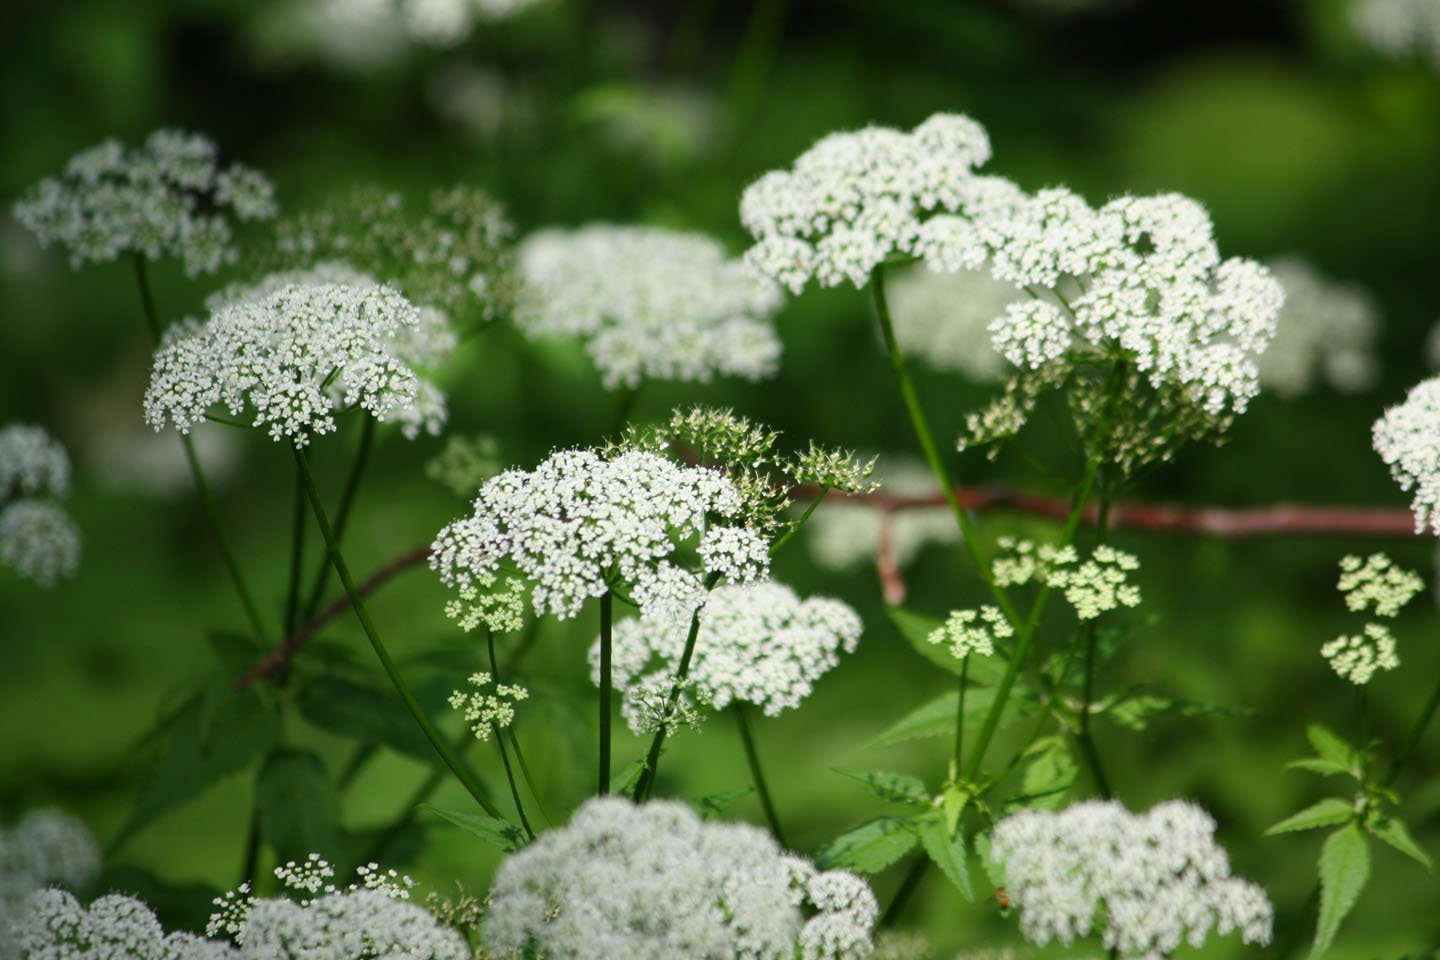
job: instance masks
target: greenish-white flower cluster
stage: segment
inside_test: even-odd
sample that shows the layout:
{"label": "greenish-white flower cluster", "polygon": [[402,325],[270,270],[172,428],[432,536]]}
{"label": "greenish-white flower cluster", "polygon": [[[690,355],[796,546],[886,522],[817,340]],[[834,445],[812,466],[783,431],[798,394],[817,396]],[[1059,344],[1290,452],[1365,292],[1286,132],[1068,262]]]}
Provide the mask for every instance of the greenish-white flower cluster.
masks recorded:
{"label": "greenish-white flower cluster", "polygon": [[57,244],[69,251],[72,267],[112,260],[124,254],[135,254],[154,261],[178,256],[189,275],[211,273],[237,257],[232,240],[232,220],[265,220],[276,215],[272,184],[261,173],[237,164],[220,169],[214,144],[204,136],[172,130],[160,130],[152,133],[141,147],[129,149],[110,139],[71,158],[62,177],[45,179],[28,190],[14,208],[15,217],[36,235],[42,245]]}
{"label": "greenish-white flower cluster", "polygon": [[[1371,611],[1377,617],[1392,618],[1416,595],[1424,589],[1424,581],[1418,574],[1398,567],[1385,554],[1373,554],[1363,560],[1356,555],[1346,555],[1340,562],[1340,575],[1337,585],[1349,610],[1356,613]],[[1339,676],[1358,686],[1366,685],[1378,671],[1395,669],[1400,664],[1394,635],[1386,624],[1372,621],[1364,624],[1359,633],[1342,635],[1322,646],[1321,654]]]}
{"label": "greenish-white flower cluster", "polygon": [[1059,812],[1025,810],[1005,818],[993,829],[991,857],[1003,867],[1009,899],[1020,911],[1020,930],[1029,941],[1042,946],[1056,940],[1065,945],[1098,932],[1105,948],[1122,958],[1154,960],[1172,955],[1184,943],[1198,949],[1213,931],[1222,936],[1237,931],[1246,944],[1269,943],[1274,911],[1263,889],[1231,875],[1227,856],[1214,840],[1215,821],[1200,806],[1176,799],[1158,805],[1144,814],[1132,814],[1116,801],[1084,801]]}
{"label": "greenish-white flower cluster", "polygon": [[518,250],[519,271],[524,285],[516,312],[516,322],[528,336],[581,337],[607,388],[636,387],[647,379],[706,383],[716,376],[739,376],[754,381],[775,375],[782,348],[772,322],[784,299],[777,285],[729,257],[719,243],[702,234],[647,227],[597,224],[573,230],[547,229],[528,236]]}
{"label": "greenish-white flower cluster", "polygon": [[1331,280],[1300,257],[1291,256],[1271,261],[1268,265],[1285,290],[1285,303],[1279,315],[1274,340],[1257,360],[1261,386],[1289,399],[1309,392],[1320,382],[1342,392],[1359,392],[1373,386],[1379,374],[1374,342],[1380,326],[1379,308],[1372,296],[1358,286]]}
{"label": "greenish-white flower cluster", "polygon": [[[735,700],[753,704],[770,716],[800,705],[819,678],[839,663],[840,654],[854,652],[863,627],[858,615],[845,602],[823,597],[800,598],[793,590],[774,581],[717,588],[711,592],[699,614],[700,627],[689,668],[690,693],[721,710]],[[627,697],[624,711],[632,729],[639,734],[654,723],[646,707],[657,689],[668,692],[668,679],[676,674],[689,632],[689,619],[666,621],[631,617],[616,624],[613,637],[612,675],[616,690],[637,692],[640,698]],[[590,649],[593,680],[599,681],[599,640]]]}
{"label": "greenish-white flower cluster", "polygon": [[721,960],[865,960],[871,953],[871,930],[878,913],[875,898],[862,878],[840,871],[819,872],[806,860],[783,852],[768,834],[754,826],[703,821],[684,804],[660,800],[638,807],[619,797],[586,801],[565,827],[548,832],[502,862],[496,874],[482,941],[497,956],[541,955],[551,960],[673,960],[682,956]]}
{"label": "greenish-white flower cluster", "polygon": [[1428,527],[1440,535],[1440,376],[1422,382],[1410,390],[1404,402],[1389,408],[1373,426],[1372,437],[1374,448],[1390,469],[1392,476],[1404,491],[1413,491],[1412,504],[1418,534]]}
{"label": "greenish-white flower cluster", "polygon": [[515,718],[515,704],[528,698],[529,692],[524,686],[499,683],[495,684],[493,692],[486,692],[492,681],[491,674],[484,672],[476,672],[467,679],[473,691],[455,690],[447,700],[452,709],[462,711],[465,722],[479,740],[488,741],[495,729],[508,727]]}
{"label": "greenish-white flower cluster", "polygon": [[1102,544],[1083,562],[1072,545],[1059,548],[1003,536],[997,542],[1003,553],[992,562],[992,576],[997,586],[1004,587],[1022,585],[1033,581],[1060,590],[1080,620],[1091,620],[1122,607],[1133,608],[1141,603],[1141,594],[1138,586],[1129,582],[1127,575],[1139,569],[1139,560],[1133,555]]}
{"label": "greenish-white flower cluster", "polygon": [[983,656],[993,656],[996,643],[1014,637],[1013,628],[999,609],[991,605],[984,605],[979,608],[952,611],[944,625],[932,631],[927,638],[928,642],[935,645],[945,645],[953,656],[960,659],[976,654]]}
{"label": "greenish-white flower cluster", "polygon": [[70,460],[63,446],[41,427],[16,423],[0,428],[0,562],[21,576],[47,587],[77,572],[81,551],[81,535],[76,525],[57,500],[68,495],[70,488]]}
{"label": "greenish-white flower cluster", "polygon": [[359,406],[381,421],[398,420],[406,436],[417,436],[421,428],[437,433],[445,418],[443,397],[436,388],[423,388],[406,355],[428,360],[448,341],[440,331],[422,335],[423,313],[393,288],[356,281],[290,282],[271,293],[222,303],[205,322],[187,321],[170,329],[158,349],[144,403],[146,421],[158,430],[169,425],[184,433],[219,405],[233,417],[248,416],[253,426],[265,428],[272,438],[304,447],[313,436],[334,432],[338,413]]}
{"label": "greenish-white flower cluster", "polygon": [[451,433],[448,437],[441,452],[425,464],[425,475],[456,495],[468,498],[487,480],[504,470],[504,464],[500,457],[500,444],[496,437],[487,434],[466,436]]}

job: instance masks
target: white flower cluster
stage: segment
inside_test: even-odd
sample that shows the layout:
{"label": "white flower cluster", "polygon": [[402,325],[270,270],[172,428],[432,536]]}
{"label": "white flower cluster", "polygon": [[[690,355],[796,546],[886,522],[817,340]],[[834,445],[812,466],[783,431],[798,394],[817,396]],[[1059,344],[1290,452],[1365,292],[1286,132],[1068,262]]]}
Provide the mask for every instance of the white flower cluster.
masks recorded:
{"label": "white flower cluster", "polygon": [[716,375],[762,379],[776,373],[781,346],[771,321],[783,300],[779,287],[729,257],[718,243],[705,235],[657,228],[597,224],[573,230],[548,229],[531,234],[518,248],[518,264],[523,286],[514,319],[528,336],[581,336],[608,389],[637,386],[646,378],[708,383]]}
{"label": "white flower cluster", "polygon": [[[438,434],[447,419],[446,397],[432,379],[418,375],[434,369],[450,357],[457,345],[458,339],[447,314],[435,306],[419,306],[415,323],[401,322],[388,346],[395,358],[417,374],[413,401],[395,409],[386,417],[389,421],[398,423],[404,436],[413,440],[422,430],[432,435]],[[321,261],[307,268],[272,272],[253,284],[234,284],[207,298],[205,307],[212,312],[247,301],[262,303],[274,297],[289,286],[322,286],[328,284],[352,287],[359,291],[373,290],[380,285],[375,278],[340,261]]]}
{"label": "white flower cluster", "polygon": [[1033,581],[1061,590],[1080,620],[1089,620],[1122,607],[1137,607],[1141,601],[1140,587],[1129,583],[1126,575],[1139,569],[1139,560],[1133,555],[1102,544],[1096,547],[1089,558],[1082,563],[1076,550],[1071,546],[1060,548],[1002,536],[997,542],[1003,553],[992,562],[992,576],[997,586],[1004,587],[1022,585]]}
{"label": "white flower cluster", "polygon": [[[1424,581],[1416,573],[1396,567],[1385,554],[1372,554],[1364,560],[1354,555],[1346,555],[1340,562],[1340,574],[1337,587],[1344,596],[1347,608],[1354,613],[1363,613],[1372,608],[1375,616],[1392,618],[1416,595],[1424,589]],[[1394,636],[1388,627],[1381,623],[1371,622],[1364,625],[1360,633],[1340,636],[1322,646],[1321,654],[1339,676],[1358,686],[1366,685],[1379,670],[1393,670],[1400,665]]]}
{"label": "white flower cluster", "polygon": [[1428,58],[1436,69],[1440,71],[1440,3],[1435,0],[1356,0],[1350,10],[1351,23],[1362,39],[1377,51],[1395,58],[1416,55]]}
{"label": "white flower cluster", "polygon": [[169,424],[184,433],[218,404],[237,417],[249,411],[254,427],[265,427],[273,439],[305,446],[313,436],[335,431],[335,414],[359,405],[381,421],[399,420],[406,436],[415,436],[421,426],[437,433],[444,418],[443,399],[436,389],[422,390],[416,373],[400,355],[405,348],[432,341],[413,332],[422,325],[422,313],[391,287],[349,283],[291,283],[264,297],[234,300],[217,308],[206,322],[187,321],[169,330],[157,351],[144,403],[146,421],[157,430]]}
{"label": "white flower cluster", "polygon": [[[25,913],[18,926],[19,960],[247,960],[297,958],[294,953],[244,954],[225,942],[209,940],[187,932],[166,933],[153,911],[143,902],[127,895],[111,894],[97,898],[87,909],[71,893],[58,889],[49,889],[33,894],[25,903]],[[332,955],[314,954],[316,960]]]}
{"label": "white flower cluster", "polygon": [[15,217],[36,235],[42,245],[59,244],[69,251],[72,267],[112,260],[129,252],[153,260],[181,257],[188,275],[211,273],[235,259],[230,217],[240,220],[268,219],[276,214],[272,185],[262,174],[237,164],[219,169],[214,144],[203,136],[168,129],[152,133],[141,148],[128,150],[112,139],[72,157],[60,178],[48,178],[33,186],[14,206]]}
{"label": "white flower cluster", "polygon": [[480,24],[490,24],[508,19],[545,0],[291,0],[290,27],[326,58],[346,67],[361,68],[387,62],[403,51],[405,41],[441,48],[455,47],[467,39]]}
{"label": "white flower cluster", "polygon": [[689,618],[706,594],[700,573],[679,564],[678,546],[698,541],[701,570],[733,583],[754,580],[768,572],[768,540],[751,528],[723,523],[740,512],[744,501],[732,482],[716,471],[678,464],[653,452],[631,451],[608,457],[591,450],[566,450],[553,454],[532,471],[509,470],[486,482],[475,501],[473,514],[443,527],[433,544],[430,563],[445,584],[473,597],[494,586],[504,563],[532,584],[531,598],[535,614],[553,613],[562,620],[576,615],[587,598],[598,598],[615,585],[630,585],[632,598],[646,617],[668,619]]}
{"label": "white flower cluster", "polygon": [[1417,534],[1429,527],[1440,535],[1440,376],[1422,382],[1410,390],[1404,402],[1388,409],[1373,426],[1372,439],[1374,448],[1391,470],[1392,476],[1404,491],[1414,491],[1412,502]]}
{"label": "white flower cluster", "polygon": [[977,610],[958,610],[951,613],[945,624],[931,632],[927,638],[928,642],[935,645],[946,644],[953,657],[962,659],[972,654],[987,656],[993,655],[996,642],[1014,636],[1013,628],[998,608],[990,605],[983,605]]}
{"label": "white flower cluster", "polygon": [[[788,586],[767,582],[720,587],[711,592],[700,612],[700,626],[688,673],[698,695],[720,710],[736,699],[759,706],[768,717],[797,706],[812,692],[815,681],[838,664],[840,654],[854,652],[863,628],[858,616],[845,602],[823,597],[801,599]],[[614,625],[612,675],[617,691],[650,690],[676,674],[688,634],[689,620],[631,618]],[[645,712],[628,696],[623,709],[633,731],[643,733],[647,725]],[[589,650],[593,681],[599,682],[599,640]]]}
{"label": "white flower cluster", "polygon": [[51,586],[63,577],[72,577],[78,568],[81,550],[81,534],[67,513],[53,500],[68,495],[70,487],[70,460],[63,446],[38,425],[10,424],[0,429],[0,563],[42,586]]}
{"label": "white flower cluster", "polygon": [[768,834],[750,825],[705,822],[683,804],[661,800],[638,807],[621,798],[599,798],[584,803],[566,827],[549,832],[503,861],[496,873],[483,933],[484,944],[498,956],[537,955],[553,960],[673,960],[682,956],[721,960],[863,960],[871,955],[870,931],[878,914],[875,898],[862,878],[841,871],[819,872],[807,861],[782,851]]}
{"label": "white flower cluster", "polygon": [[515,704],[528,698],[529,692],[524,686],[505,684],[496,684],[493,694],[484,692],[493,679],[489,673],[481,672],[470,675],[468,683],[476,689],[473,693],[456,689],[447,700],[451,708],[462,711],[466,722],[478,740],[488,741],[494,729],[507,727],[513,722],[515,714]]}
{"label": "white flower cluster", "polygon": [[1274,912],[1264,891],[1253,883],[1230,876],[1228,857],[1214,840],[1215,821],[1194,803],[1176,800],[1159,804],[1145,814],[1132,815],[1116,801],[1085,801],[1058,812],[1027,810],[1011,815],[996,825],[991,844],[992,857],[1003,865],[1009,899],[1021,911],[1020,928],[1027,940],[1042,946],[1056,939],[1066,945],[1090,935],[1103,909],[1102,945],[1128,960],[1162,960],[1184,943],[1199,948],[1213,928],[1220,936],[1238,930],[1245,944],[1269,943]]}
{"label": "white flower cluster", "polygon": [[1360,392],[1372,386],[1379,375],[1374,343],[1380,324],[1379,309],[1372,296],[1359,287],[1330,280],[1301,258],[1291,256],[1269,262],[1270,269],[1285,290],[1285,302],[1278,318],[1275,338],[1257,360],[1261,386],[1284,397],[1293,398],[1309,392],[1321,381],[1342,392]]}
{"label": "white flower cluster", "polygon": [[[143,423],[127,416],[122,423],[106,423],[106,428],[91,434],[86,455],[94,479],[109,489],[156,499],[173,500],[194,496],[194,479],[185,448],[171,436],[157,434]],[[230,427],[217,424],[194,424],[190,431],[191,445],[209,484],[217,490],[235,481],[245,452],[240,433]],[[131,401],[127,392],[125,413]]]}
{"label": "white flower cluster", "polygon": [[75,888],[84,887],[93,881],[100,867],[100,852],[93,834],[76,818],[54,807],[31,810],[9,829],[0,828],[0,956],[13,957],[20,951],[16,939],[22,920],[28,911],[26,899],[49,884]]}
{"label": "white flower cluster", "polygon": [[989,325],[1010,304],[1027,296],[1012,284],[992,278],[985,270],[962,270],[951,273],[937,273],[918,263],[896,272],[886,289],[895,335],[904,354],[923,360],[938,370],[956,372],[973,381],[985,384],[1000,379],[1010,367],[1007,361],[990,343]]}
{"label": "white flower cluster", "polygon": [[[954,543],[960,536],[953,516],[941,501],[936,507],[909,508],[886,515],[870,504],[840,501],[826,503],[811,516],[804,529],[809,551],[816,563],[828,569],[839,570],[865,562],[873,562],[884,540],[898,565],[904,567],[912,563],[922,548],[930,544]],[[934,475],[927,465],[913,458],[885,456],[876,460],[875,473],[880,489],[893,496],[940,496]]]}
{"label": "white flower cluster", "polygon": [[874,269],[894,254],[920,257],[936,273],[987,268],[994,279],[1027,289],[1035,299],[1013,303],[989,325],[995,350],[1018,367],[1038,371],[1072,356],[1122,356],[1156,388],[1180,387],[1194,404],[1213,416],[1242,412],[1259,389],[1255,359],[1272,337],[1285,293],[1266,268],[1249,260],[1220,258],[1207,214],[1198,203],[1176,194],[1119,198],[1097,210],[1063,187],[1028,194],[1003,178],[974,176],[973,168],[989,158],[989,142],[982,128],[968,117],[936,114],[910,134],[878,128],[827,136],[797,160],[793,170],[767,173],[744,192],[740,217],[757,240],[746,259],[798,292],[811,278],[828,287],[846,279],[862,287]]}

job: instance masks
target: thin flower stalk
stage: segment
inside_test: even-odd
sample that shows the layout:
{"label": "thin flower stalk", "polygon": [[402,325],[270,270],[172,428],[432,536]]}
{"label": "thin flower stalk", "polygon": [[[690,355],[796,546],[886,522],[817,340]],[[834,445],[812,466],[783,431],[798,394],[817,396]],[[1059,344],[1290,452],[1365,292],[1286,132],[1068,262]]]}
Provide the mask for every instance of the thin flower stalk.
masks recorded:
{"label": "thin flower stalk", "polygon": [[783,830],[762,769],[747,715],[747,709],[743,702],[737,700],[732,703],[732,708],[745,752],[747,763],[767,822],[776,841],[783,847],[788,847]]}

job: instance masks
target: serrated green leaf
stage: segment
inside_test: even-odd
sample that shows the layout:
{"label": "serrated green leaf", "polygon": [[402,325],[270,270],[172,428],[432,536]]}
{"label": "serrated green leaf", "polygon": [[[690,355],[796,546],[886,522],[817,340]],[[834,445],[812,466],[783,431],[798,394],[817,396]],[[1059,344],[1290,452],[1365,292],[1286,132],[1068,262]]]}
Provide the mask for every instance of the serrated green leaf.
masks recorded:
{"label": "serrated green leaf", "polygon": [[272,750],[257,774],[255,798],[261,836],[281,861],[302,859],[311,852],[336,850],[339,845],[339,806],[333,784],[321,758],[312,752],[288,748]]}
{"label": "serrated green leaf", "polygon": [[[867,747],[888,746],[909,740],[940,736],[953,736],[958,702],[958,692],[952,691],[942,695],[909,713],[898,722],[868,741]],[[965,706],[966,724],[971,723],[987,714],[994,700],[995,691],[989,687],[967,691]],[[1035,703],[1033,696],[1013,688],[1001,717],[1001,727],[1026,715],[1033,710]]]}
{"label": "serrated green leaf", "polygon": [[375,687],[336,675],[317,675],[305,679],[297,692],[296,703],[305,720],[319,729],[350,739],[383,744],[401,753],[430,764],[434,758],[433,748],[393,690]]}
{"label": "serrated green leaf", "polygon": [[1353,767],[1356,752],[1350,744],[1321,724],[1309,724],[1306,729],[1307,738],[1320,758],[1342,765],[1348,770]]}
{"label": "serrated green leaf", "polygon": [[971,883],[963,833],[952,834],[942,817],[932,815],[921,819],[918,826],[919,839],[928,856],[954,884],[968,902],[974,902],[974,893]]}
{"label": "serrated green leaf", "polygon": [[1428,870],[1432,868],[1432,861],[1422,848],[1416,843],[1403,822],[1393,817],[1385,816],[1366,824],[1367,831],[1393,848],[1418,862]]}
{"label": "serrated green leaf", "polygon": [[922,780],[914,776],[884,771],[858,772],[835,767],[836,772],[863,784],[880,799],[890,802],[907,804],[928,809],[932,803],[931,794]]}
{"label": "serrated green leaf", "polygon": [[1353,906],[1368,878],[1369,870],[1369,855],[1368,846],[1358,824],[1351,823],[1332,833],[1323,846],[1319,863],[1321,890],[1319,917],[1314,945],[1309,956],[1310,960],[1318,960],[1329,949],[1342,922]]}
{"label": "serrated green leaf", "polygon": [[980,832],[974,836],[974,850],[983,870],[993,886],[1000,888],[1009,885],[1003,865],[994,860],[991,855],[991,841],[989,832]]}
{"label": "serrated green leaf", "polygon": [[1336,798],[1327,798],[1276,823],[1265,832],[1269,835],[1307,830],[1344,823],[1354,818],[1357,813],[1353,804]]}
{"label": "serrated green leaf", "polygon": [[973,797],[971,790],[959,784],[953,784],[944,791],[941,809],[947,829],[953,834],[956,830],[961,816]]}
{"label": "serrated green leaf", "polygon": [[1065,793],[1073,783],[1078,773],[1078,768],[1063,739],[1057,735],[1038,739],[1026,753],[1029,763],[1024,772],[1021,783],[1022,798],[1028,807],[1055,808],[1063,801]]}
{"label": "serrated green leaf", "polygon": [[457,826],[505,852],[512,852],[524,846],[526,841],[523,831],[517,826],[507,821],[472,812],[447,811],[427,803],[419,805],[420,809],[428,811]]}
{"label": "serrated green leaf", "polygon": [[869,874],[879,872],[892,864],[917,844],[918,838],[914,820],[909,817],[881,817],[863,823],[826,844],[816,854],[814,862],[823,869],[843,868]]}
{"label": "serrated green leaf", "polygon": [[893,606],[887,609],[890,618],[903,637],[915,651],[927,660],[958,677],[964,671],[968,683],[983,687],[995,686],[1000,682],[1006,670],[1007,661],[998,651],[990,656],[971,656],[967,668],[961,659],[953,656],[945,645],[929,643],[929,638],[933,631],[943,626],[943,620]]}
{"label": "serrated green leaf", "polygon": [[697,800],[695,805],[703,820],[710,820],[720,815],[734,803],[740,799],[754,792],[754,787],[747,787],[734,789],[702,797]]}
{"label": "serrated green leaf", "polygon": [[1320,758],[1304,758],[1286,763],[1286,768],[1301,769],[1327,776],[1338,774],[1355,774],[1353,767]]}

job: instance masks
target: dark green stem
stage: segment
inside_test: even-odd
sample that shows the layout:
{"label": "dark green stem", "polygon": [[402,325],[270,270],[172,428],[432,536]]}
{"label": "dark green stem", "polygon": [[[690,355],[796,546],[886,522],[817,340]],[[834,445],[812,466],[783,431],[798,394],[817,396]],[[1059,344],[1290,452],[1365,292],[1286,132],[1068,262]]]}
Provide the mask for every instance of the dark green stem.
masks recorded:
{"label": "dark green stem", "polygon": [[1392,785],[1403,767],[1411,757],[1440,706],[1440,677],[1437,681],[1424,708],[1407,737],[1403,747],[1392,763],[1382,783],[1383,787]]}
{"label": "dark green stem", "polygon": [[306,500],[303,478],[297,469],[295,480],[291,542],[291,553],[283,636],[288,638],[293,634],[298,622],[300,598],[300,580],[303,561]]}
{"label": "dark green stem", "polygon": [[[512,725],[505,729],[527,785],[546,820],[554,824],[546,812],[523,757],[519,742]],[[510,765],[502,744],[501,749],[502,756],[516,806],[527,832],[534,836],[521,805],[520,796],[511,772]],[[494,631],[487,629],[487,647],[492,676],[497,687],[503,682],[495,650]],[[496,732],[498,743],[499,735],[498,728]]]}
{"label": "dark green stem", "polygon": [[[360,440],[335,514],[334,527],[337,542],[342,541],[358,488],[372,449],[375,431],[375,420],[367,415],[362,422]],[[326,558],[322,557],[316,571],[308,597],[303,608],[300,623],[309,620],[318,609],[330,571],[330,566]]]}
{"label": "dark green stem", "polygon": [[[647,754],[644,768],[638,778],[633,796],[636,802],[644,802],[652,790],[662,747],[668,733],[669,723],[679,699],[683,683],[687,679],[700,628],[700,608],[692,616],[687,636],[672,688],[668,694],[664,712]],[[705,580],[704,587],[707,593],[719,580],[719,573],[711,573]]]}
{"label": "dark green stem", "polygon": [[930,860],[927,855],[922,854],[913,861],[891,901],[882,915],[877,925],[878,929],[889,928],[897,918],[911,897],[926,873]]}
{"label": "dark green stem", "polygon": [[314,481],[303,449],[297,447],[294,451],[295,460],[304,478],[307,495],[336,573],[351,601],[352,607],[377,657],[395,689],[419,726],[445,764],[487,814],[498,819],[504,819],[472,774],[463,766],[428,718],[396,667],[369,614],[363,598],[357,589],[341,552]]}
{"label": "dark green stem", "polygon": [[[1085,650],[1082,703],[1078,718],[1077,735],[1082,755],[1086,760],[1099,791],[1105,799],[1111,799],[1113,794],[1090,729],[1090,718],[1093,713],[1097,620],[1093,618],[1086,622],[1083,629]],[[1099,502],[1097,520],[1097,545],[1104,543],[1107,534],[1110,498],[1102,496]]]}
{"label": "dark green stem", "polygon": [[524,809],[519,789],[514,776],[510,762],[508,752],[505,747],[500,728],[492,723],[491,728],[493,739],[500,754],[504,771],[509,785],[515,807],[523,828],[530,839],[534,839],[535,833],[529,822]]}
{"label": "dark green stem", "polygon": [[951,771],[951,780],[955,782],[963,768],[963,759],[965,707],[968,667],[970,656],[963,657],[958,686],[956,724]]}
{"label": "dark green stem", "polygon": [[609,791],[611,759],[611,719],[613,694],[612,687],[612,654],[613,594],[607,589],[600,599],[600,647],[598,717],[599,722],[598,765],[598,795],[605,796]]}
{"label": "dark green stem", "polygon": [[747,711],[744,705],[736,699],[732,706],[754,784],[765,816],[774,837],[781,847],[788,847],[760,762],[748,720]]}

